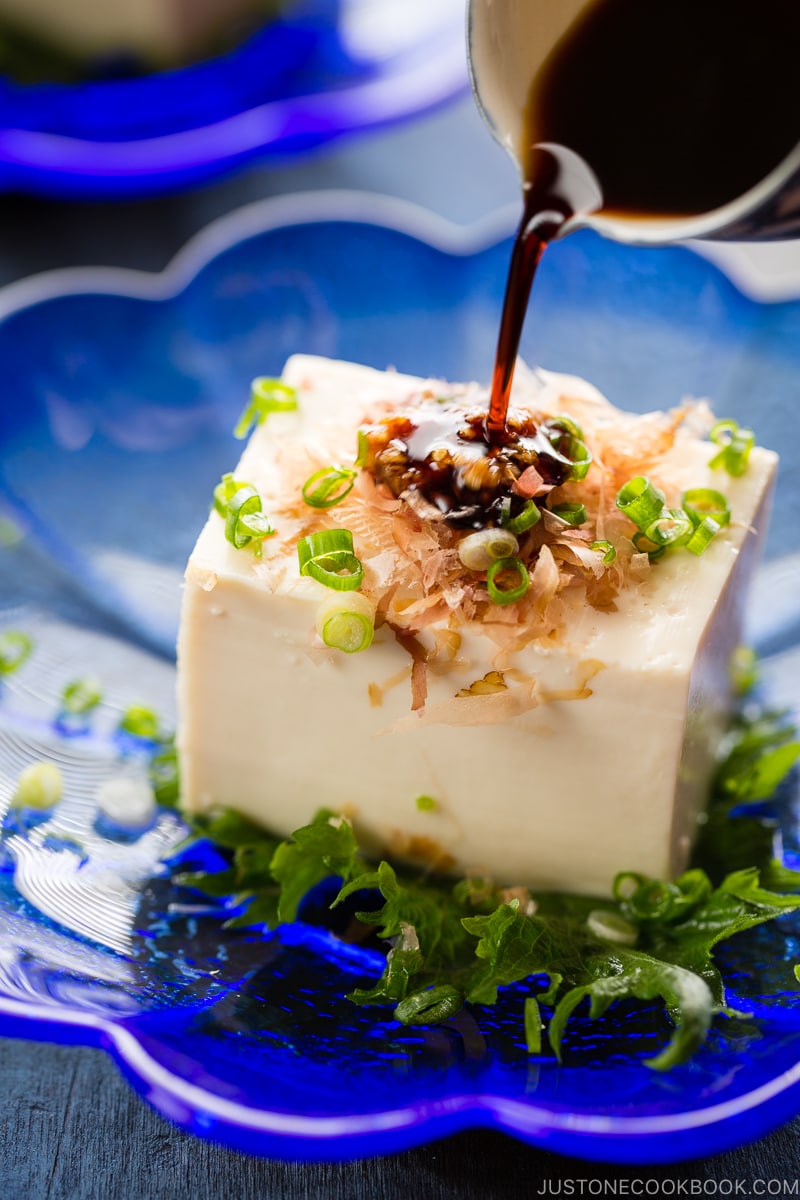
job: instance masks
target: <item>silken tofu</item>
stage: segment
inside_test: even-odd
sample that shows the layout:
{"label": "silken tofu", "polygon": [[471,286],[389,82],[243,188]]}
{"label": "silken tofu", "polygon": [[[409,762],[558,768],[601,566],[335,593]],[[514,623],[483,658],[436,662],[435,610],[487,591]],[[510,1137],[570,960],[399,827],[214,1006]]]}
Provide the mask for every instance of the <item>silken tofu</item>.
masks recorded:
{"label": "silken tofu", "polygon": [[[568,415],[581,426],[595,459],[585,480],[554,489],[546,502],[585,500],[590,520],[577,530],[550,516],[537,524],[529,564],[532,585],[523,605],[495,606],[486,601],[485,577],[461,567],[455,547],[465,532],[449,530],[362,472],[351,494],[336,508],[320,512],[302,502],[301,483],[316,470],[332,463],[353,464],[358,429],[407,408],[486,403],[479,392],[315,358],[294,357],[283,378],[298,390],[298,412],[272,415],[253,435],[233,475],[256,486],[278,533],[264,543],[261,559],[226,542],[223,519],[212,511],[188,563],[179,647],[179,741],[184,807],[191,813],[229,805],[283,836],[305,823],[323,806],[347,815],[372,852],[509,883],[603,895],[623,868],[664,879],[685,868],[731,703],[728,662],[740,638],[743,600],[766,516],[777,456],[757,448],[739,479],[707,466],[715,448],[705,439],[703,406],[641,417],[621,414],[588,385],[572,378],[518,371],[512,403],[518,412]],[[299,571],[297,541],[311,531],[348,527],[365,570],[362,591],[377,603],[376,633],[370,648],[353,655],[325,647],[315,631],[316,614],[332,591]],[[732,519],[699,557],[677,547],[652,564],[630,541],[635,527],[614,506],[618,487],[638,473],[650,476],[674,508],[686,488],[715,487],[728,498]],[[613,543],[618,554],[611,565],[590,544],[597,539]]]}

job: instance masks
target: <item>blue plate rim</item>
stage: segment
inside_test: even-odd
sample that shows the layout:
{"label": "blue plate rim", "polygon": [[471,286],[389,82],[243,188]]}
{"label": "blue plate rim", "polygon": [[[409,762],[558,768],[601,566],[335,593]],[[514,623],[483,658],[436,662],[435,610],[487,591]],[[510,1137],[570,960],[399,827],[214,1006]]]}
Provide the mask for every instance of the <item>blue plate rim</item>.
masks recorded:
{"label": "blue plate rim", "polygon": [[0,322],[20,311],[68,295],[100,294],[155,301],[165,301],[178,296],[209,263],[243,241],[281,229],[320,223],[342,222],[386,229],[405,235],[447,255],[467,258],[482,252],[510,237],[519,218],[518,204],[509,203],[464,226],[418,204],[384,193],[344,189],[324,189],[283,194],[251,202],[210,222],[190,238],[161,271],[102,265],[63,267],[36,273],[0,286]]}

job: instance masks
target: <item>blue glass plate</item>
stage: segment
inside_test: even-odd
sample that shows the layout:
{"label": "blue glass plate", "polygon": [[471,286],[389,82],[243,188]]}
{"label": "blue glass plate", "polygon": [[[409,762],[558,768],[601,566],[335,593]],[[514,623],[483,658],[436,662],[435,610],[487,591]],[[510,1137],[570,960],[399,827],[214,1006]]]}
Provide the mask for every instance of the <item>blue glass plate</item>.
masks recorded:
{"label": "blue glass plate", "polygon": [[462,0],[293,0],[282,15],[227,54],[179,69],[114,80],[89,80],[81,84],[20,85],[0,75],[0,190],[20,190],[59,195],[122,196],[163,191],[198,183],[255,158],[288,158],[350,133],[378,128],[426,110],[468,89]]}
{"label": "blue glass plate", "polygon": [[[164,812],[142,836],[121,835],[98,820],[93,797],[123,751],[131,773],[140,769],[134,744],[122,745],[114,727],[127,704],[146,701],[174,720],[172,659],[181,571],[219,475],[238,455],[230,432],[253,375],[278,372],[288,353],[304,351],[457,379],[489,376],[508,252],[509,219],[465,233],[396,203],[343,194],[270,201],[229,217],[200,236],[161,277],[118,271],[58,272],[0,292],[0,355],[5,367],[0,422],[0,626],[28,629],[37,646],[28,662],[4,682],[0,711],[0,1027],[7,1034],[99,1045],[109,1050],[133,1085],[167,1117],[190,1130],[251,1152],[305,1159],[384,1154],[473,1125],[493,1126],[536,1144],[592,1158],[646,1163],[710,1154],[759,1135],[800,1111],[800,998],[790,972],[799,951],[800,922],[791,918],[731,941],[719,954],[734,1006],[752,1013],[753,1022],[721,1021],[692,1063],[661,1076],[641,1064],[665,1036],[664,1017],[655,1009],[623,1004],[599,1022],[574,1021],[563,1068],[523,1051],[519,993],[509,988],[496,1010],[474,1009],[435,1029],[404,1029],[380,1011],[353,1008],[342,994],[379,970],[373,954],[341,946],[319,927],[294,925],[267,939],[221,929],[217,913],[172,885],[164,865],[182,835],[178,819]],[[783,462],[766,565],[757,589],[751,634],[764,652],[768,693],[797,707],[800,459],[795,401],[800,370],[800,302],[757,306],[693,251],[625,249],[581,233],[548,250],[522,347],[529,361],[587,376],[624,408],[668,407],[687,393],[714,396],[718,411],[754,425],[760,441],[781,449]],[[45,753],[62,765],[67,797],[50,816],[17,816],[7,809],[19,769]],[[104,680],[104,703],[84,725],[57,713],[64,682],[89,670]],[[797,791],[788,788],[780,808],[785,856],[798,863]]]}

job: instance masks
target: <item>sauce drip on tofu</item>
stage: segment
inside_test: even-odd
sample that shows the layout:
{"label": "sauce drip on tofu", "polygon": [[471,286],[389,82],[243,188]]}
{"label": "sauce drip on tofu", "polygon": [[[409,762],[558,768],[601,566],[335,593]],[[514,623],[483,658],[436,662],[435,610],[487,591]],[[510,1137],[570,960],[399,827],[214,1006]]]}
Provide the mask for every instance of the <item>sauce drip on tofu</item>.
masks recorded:
{"label": "sauce drip on tofu", "polygon": [[366,468],[397,497],[416,492],[454,528],[478,528],[500,523],[501,507],[510,496],[512,517],[526,505],[526,494],[518,482],[525,471],[532,466],[541,478],[542,494],[567,480],[573,463],[562,450],[561,442],[569,437],[569,431],[554,418],[538,422],[528,414],[509,414],[502,444],[488,444],[485,434],[485,412],[432,403],[403,415],[393,416],[364,430],[367,445]]}

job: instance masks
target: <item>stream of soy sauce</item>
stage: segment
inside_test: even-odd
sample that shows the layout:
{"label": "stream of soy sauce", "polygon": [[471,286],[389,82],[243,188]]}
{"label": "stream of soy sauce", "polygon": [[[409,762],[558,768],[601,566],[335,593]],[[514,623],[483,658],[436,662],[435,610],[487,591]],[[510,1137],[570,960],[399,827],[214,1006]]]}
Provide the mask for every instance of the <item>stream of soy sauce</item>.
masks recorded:
{"label": "stream of soy sauce", "polygon": [[592,0],[553,51],[531,83],[525,117],[523,217],[514,243],[501,321],[486,428],[488,446],[501,446],[505,438],[508,404],[523,324],[536,271],[546,247],[570,218],[594,212],[635,220],[696,215],[712,212],[744,195],[769,175],[792,151],[800,139],[800,88],[796,69],[800,53],[800,0],[662,0]]}

